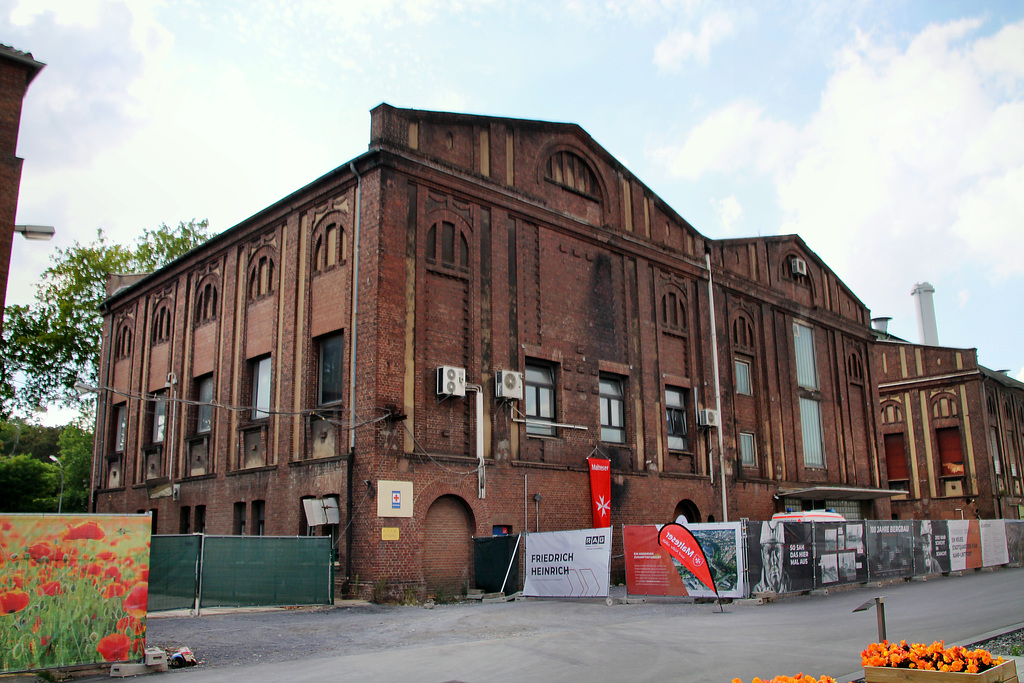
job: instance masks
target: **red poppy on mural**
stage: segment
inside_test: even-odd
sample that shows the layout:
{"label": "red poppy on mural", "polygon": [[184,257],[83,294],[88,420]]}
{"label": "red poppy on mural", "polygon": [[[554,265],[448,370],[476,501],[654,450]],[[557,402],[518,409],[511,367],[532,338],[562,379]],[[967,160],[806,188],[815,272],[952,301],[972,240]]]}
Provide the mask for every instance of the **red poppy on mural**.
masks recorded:
{"label": "red poppy on mural", "polygon": [[132,588],[130,592],[123,602],[123,606],[126,612],[130,615],[137,618],[145,616],[147,612],[148,600],[148,586],[145,584],[138,584]]}
{"label": "red poppy on mural", "polygon": [[10,591],[0,592],[0,615],[13,613],[25,609],[29,603],[29,594],[21,590],[16,589]]}
{"label": "red poppy on mural", "polygon": [[71,526],[60,535],[67,540],[100,540],[105,538],[106,534],[100,525],[96,521],[91,521],[75,526]]}
{"label": "red poppy on mural", "polygon": [[117,661],[126,659],[131,645],[131,640],[124,633],[113,633],[104,637],[97,643],[96,650],[102,656],[105,661]]}

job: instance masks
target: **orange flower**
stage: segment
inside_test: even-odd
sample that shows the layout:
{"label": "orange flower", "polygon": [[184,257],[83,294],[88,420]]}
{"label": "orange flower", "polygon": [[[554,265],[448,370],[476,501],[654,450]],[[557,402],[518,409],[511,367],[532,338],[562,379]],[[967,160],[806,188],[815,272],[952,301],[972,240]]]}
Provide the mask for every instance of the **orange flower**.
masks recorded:
{"label": "orange flower", "polygon": [[127,635],[121,633],[112,633],[99,640],[96,647],[97,652],[103,657],[104,661],[117,661],[126,659],[131,642]]}
{"label": "orange flower", "polygon": [[122,583],[113,583],[106,585],[100,595],[105,599],[109,599],[115,597],[121,597],[127,592],[127,588]]}
{"label": "orange flower", "polygon": [[37,587],[37,593],[41,596],[55,596],[63,593],[63,589],[60,583],[56,581],[51,581],[44,583]]}
{"label": "orange flower", "polygon": [[0,615],[13,613],[25,609],[29,603],[29,594],[21,590],[16,589],[0,593]]}
{"label": "orange flower", "polygon": [[147,612],[148,598],[148,588],[147,584],[138,584],[131,589],[128,596],[124,599],[123,606],[126,612],[135,617],[140,618],[145,616]]}
{"label": "orange flower", "polygon": [[104,530],[94,521],[90,521],[76,526],[71,526],[60,534],[65,540],[100,540],[106,537]]}

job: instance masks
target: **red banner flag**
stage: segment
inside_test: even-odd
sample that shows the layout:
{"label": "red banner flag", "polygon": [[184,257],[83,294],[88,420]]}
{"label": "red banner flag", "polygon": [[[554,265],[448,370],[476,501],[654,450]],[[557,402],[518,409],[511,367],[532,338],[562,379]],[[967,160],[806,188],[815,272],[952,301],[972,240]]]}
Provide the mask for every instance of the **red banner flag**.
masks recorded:
{"label": "red banner flag", "polygon": [[717,590],[704,553],[699,542],[690,531],[680,524],[676,523],[671,523],[663,526],[659,532],[658,539],[659,545],[664,548],[699,580],[717,594]]}
{"label": "red banner flag", "polygon": [[593,524],[594,528],[611,527],[610,514],[611,497],[610,492],[610,460],[595,458],[588,458],[592,496],[592,502]]}

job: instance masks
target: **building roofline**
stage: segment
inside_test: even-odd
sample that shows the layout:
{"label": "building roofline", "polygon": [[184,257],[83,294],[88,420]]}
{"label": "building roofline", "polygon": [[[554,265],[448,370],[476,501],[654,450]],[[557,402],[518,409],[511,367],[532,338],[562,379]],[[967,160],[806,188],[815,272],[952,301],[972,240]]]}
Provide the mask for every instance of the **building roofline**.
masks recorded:
{"label": "building roofline", "polygon": [[31,84],[38,73],[47,65],[34,59],[31,53],[23,52],[16,49],[8,45],[0,44],[0,58],[19,63],[27,67],[28,73],[26,87]]}

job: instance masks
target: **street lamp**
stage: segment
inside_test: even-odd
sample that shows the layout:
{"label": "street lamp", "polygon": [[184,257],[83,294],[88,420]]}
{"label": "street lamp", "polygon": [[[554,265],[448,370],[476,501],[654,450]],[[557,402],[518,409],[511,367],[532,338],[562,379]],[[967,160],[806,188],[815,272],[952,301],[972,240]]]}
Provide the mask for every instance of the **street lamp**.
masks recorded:
{"label": "street lamp", "polygon": [[62,502],[64,482],[63,467],[61,463],[57,457],[51,454],[48,458],[52,461],[57,464],[60,470],[60,494],[58,508],[58,514],[61,514],[62,508]]}
{"label": "street lamp", "polygon": [[14,230],[22,235],[29,240],[37,240],[48,241],[55,235],[55,229],[51,226],[25,225],[15,225]]}

